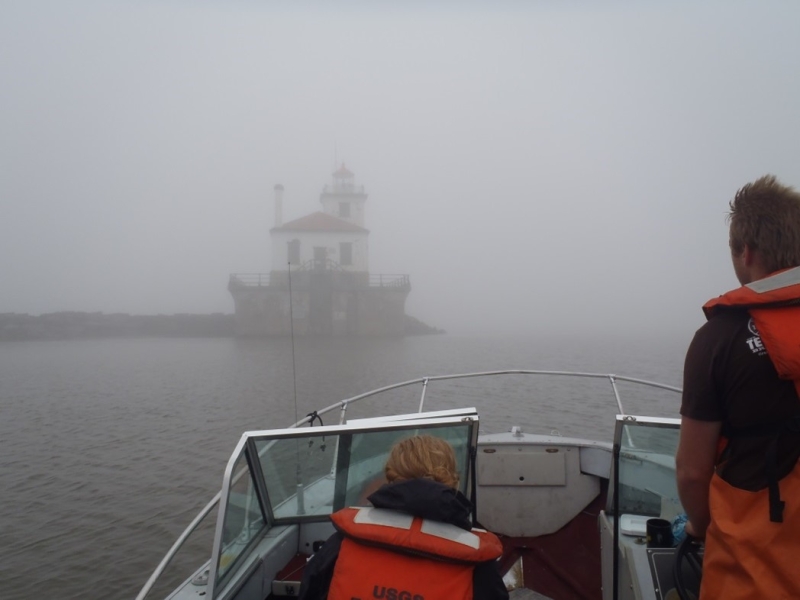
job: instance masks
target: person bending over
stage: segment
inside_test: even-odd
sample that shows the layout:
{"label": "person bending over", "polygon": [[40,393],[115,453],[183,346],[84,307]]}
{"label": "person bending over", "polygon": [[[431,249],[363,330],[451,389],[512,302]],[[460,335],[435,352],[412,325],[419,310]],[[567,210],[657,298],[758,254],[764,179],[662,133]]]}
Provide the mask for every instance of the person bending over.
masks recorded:
{"label": "person bending over", "polygon": [[457,490],[458,476],[454,451],[446,441],[425,434],[399,441],[392,449],[385,467],[386,484],[368,497],[373,507],[344,508],[330,516],[337,530],[308,562],[304,572],[299,596],[301,600],[345,600],[373,598],[419,600],[505,600],[509,597],[495,561],[502,553],[502,544],[493,533],[471,528],[470,517],[471,503]]}

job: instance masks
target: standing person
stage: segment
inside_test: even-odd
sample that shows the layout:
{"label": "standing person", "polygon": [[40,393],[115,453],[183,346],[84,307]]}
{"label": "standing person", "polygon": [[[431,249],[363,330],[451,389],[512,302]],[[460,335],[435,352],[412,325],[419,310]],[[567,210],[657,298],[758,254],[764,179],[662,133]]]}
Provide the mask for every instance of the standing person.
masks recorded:
{"label": "standing person", "polygon": [[708,320],[697,332],[686,354],[680,441],[676,456],[678,490],[689,520],[685,529],[690,535],[706,539],[700,599],[757,599],[800,598],[800,579],[795,563],[800,547],[800,399],[800,193],[778,182],[774,176],[765,176],[741,188],[730,203],[730,247],[734,271],[742,286],[708,302],[703,309]]}
{"label": "standing person", "polygon": [[458,476],[454,451],[446,441],[426,434],[399,441],[392,449],[385,466],[386,484],[368,498],[375,508],[345,508],[331,516],[337,531],[309,561],[304,572],[299,594],[300,600],[350,600],[354,598],[406,598],[410,600],[508,600],[508,593],[497,568],[496,560],[502,553],[502,544],[494,534],[470,527],[470,502],[457,490]]}

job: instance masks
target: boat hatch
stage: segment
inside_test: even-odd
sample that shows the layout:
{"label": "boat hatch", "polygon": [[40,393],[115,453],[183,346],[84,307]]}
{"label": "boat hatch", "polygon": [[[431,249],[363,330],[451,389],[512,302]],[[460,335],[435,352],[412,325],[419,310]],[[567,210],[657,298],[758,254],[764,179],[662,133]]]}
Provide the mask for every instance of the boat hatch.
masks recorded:
{"label": "boat hatch", "polygon": [[255,550],[272,531],[298,524],[328,520],[330,514],[346,506],[365,505],[367,497],[385,482],[383,468],[392,446],[401,439],[423,433],[446,439],[454,447],[460,476],[460,490],[468,495],[470,480],[470,457],[474,455],[478,434],[478,415],[474,409],[353,421],[343,425],[296,428],[249,432],[242,436],[227,465],[224,476],[208,582],[209,598],[217,598],[237,572],[248,569],[259,553]]}
{"label": "boat hatch", "polygon": [[[660,518],[672,522],[675,517],[684,512],[678,496],[675,473],[675,454],[679,439],[680,423],[678,419],[643,417],[626,415],[616,417],[613,494],[610,498],[608,514],[618,518],[600,518],[604,552],[603,563],[613,565],[613,570],[603,569],[604,600],[611,598],[653,600],[665,599],[674,587],[672,568],[675,548],[652,549],[646,546],[646,521],[651,518]],[[615,557],[609,550],[615,546],[619,549]],[[606,576],[612,572],[614,581],[606,581]]]}

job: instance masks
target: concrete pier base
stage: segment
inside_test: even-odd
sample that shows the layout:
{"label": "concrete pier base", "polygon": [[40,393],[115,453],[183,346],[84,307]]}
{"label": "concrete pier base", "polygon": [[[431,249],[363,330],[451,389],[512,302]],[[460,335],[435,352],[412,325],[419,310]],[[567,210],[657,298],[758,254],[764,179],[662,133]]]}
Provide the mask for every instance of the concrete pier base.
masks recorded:
{"label": "concrete pier base", "polygon": [[324,270],[292,273],[291,294],[287,271],[267,274],[232,275],[228,285],[235,304],[235,333],[239,336],[257,336],[290,335],[293,323],[295,335],[356,335],[360,336],[403,335],[406,327],[405,302],[410,290],[410,283],[407,275],[386,276]]}

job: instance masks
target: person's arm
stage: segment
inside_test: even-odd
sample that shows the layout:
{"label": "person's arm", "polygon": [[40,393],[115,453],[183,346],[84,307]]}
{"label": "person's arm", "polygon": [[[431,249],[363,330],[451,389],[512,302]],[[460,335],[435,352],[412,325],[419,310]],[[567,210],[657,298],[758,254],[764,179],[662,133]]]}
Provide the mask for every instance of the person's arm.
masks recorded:
{"label": "person's arm", "polygon": [[326,600],[329,589],[335,565],[342,544],[342,536],[338,532],[330,536],[319,551],[313,555],[306,565],[304,570],[299,593],[299,600]]}
{"label": "person's arm", "polygon": [[702,421],[683,416],[681,423],[680,438],[676,458],[676,475],[679,496],[688,518],[686,532],[696,537],[703,538],[710,522],[709,499],[709,486],[714,472],[718,442],[721,428],[721,421]]}

